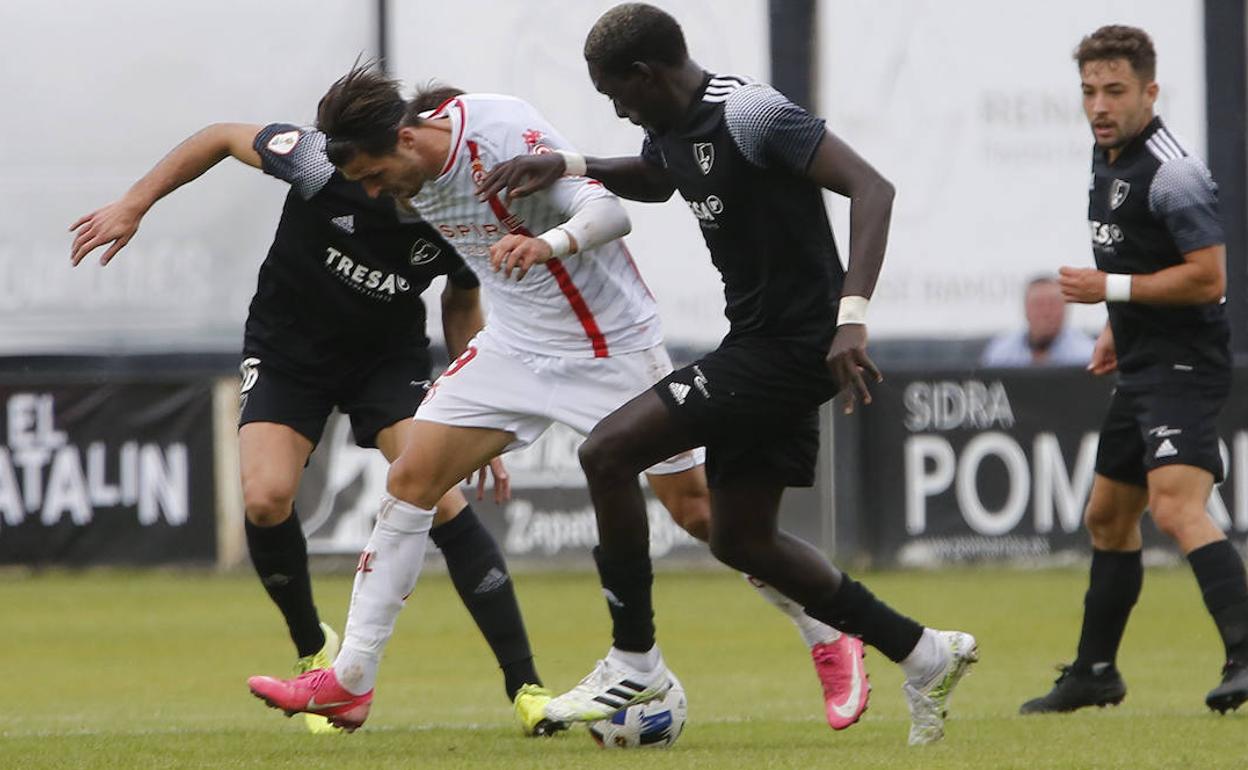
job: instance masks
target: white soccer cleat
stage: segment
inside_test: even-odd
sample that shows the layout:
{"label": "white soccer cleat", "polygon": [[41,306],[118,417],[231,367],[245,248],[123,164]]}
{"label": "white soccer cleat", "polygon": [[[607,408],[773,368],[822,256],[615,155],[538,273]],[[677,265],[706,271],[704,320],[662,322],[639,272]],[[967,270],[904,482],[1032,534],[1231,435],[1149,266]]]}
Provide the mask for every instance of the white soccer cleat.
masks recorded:
{"label": "white soccer cleat", "polygon": [[608,718],[622,709],[663,696],[672,685],[672,678],[662,658],[652,671],[639,671],[612,659],[608,658],[597,661],[595,668],[575,687],[551,700],[546,706],[545,714],[548,719],[558,722],[589,722]]}
{"label": "white soccer cleat", "polygon": [[909,736],[909,745],[923,745],[933,743],[943,738],[949,698],[954,688],[967,671],[970,665],[978,661],[977,642],[971,634],[954,631],[935,631],[947,652],[947,659],[943,668],[929,682],[917,687],[908,681],[903,684],[903,691],[907,699],[912,721]]}

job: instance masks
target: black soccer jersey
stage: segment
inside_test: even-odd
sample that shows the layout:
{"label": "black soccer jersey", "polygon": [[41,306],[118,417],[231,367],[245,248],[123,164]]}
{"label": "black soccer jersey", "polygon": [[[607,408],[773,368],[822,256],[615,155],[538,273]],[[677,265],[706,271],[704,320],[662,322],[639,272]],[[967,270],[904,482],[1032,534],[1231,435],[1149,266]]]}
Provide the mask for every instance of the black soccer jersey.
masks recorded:
{"label": "black soccer jersey", "polygon": [[325,137],[318,131],[286,124],[269,124],[259,132],[254,142],[265,172],[291,184],[274,239],[260,271],[246,326],[247,351],[303,369],[407,347],[427,347],[426,314],[420,294],[436,276],[446,274],[457,287],[476,288],[478,279],[434,229],[414,215],[399,210],[391,198],[370,199],[361,186],[342,177],[324,155]]}
{"label": "black soccer jersey", "polygon": [[[1096,267],[1109,273],[1151,273],[1183,263],[1183,254],[1225,242],[1218,212],[1216,185],[1204,164],[1186,151],[1157,117],[1132,140],[1111,165],[1106,150],[1094,148],[1088,216]],[[1107,303],[1110,324],[1114,335],[1121,386],[1147,386],[1171,382],[1208,382],[1215,385],[1228,379],[1230,368],[1229,330],[1224,303],[1178,306],[1148,305],[1136,302]]]}
{"label": "black soccer jersey", "polygon": [[678,126],[660,135],[648,131],[641,155],[648,161],[667,169],[699,223],[713,262],[723,277],[730,332],[725,342],[746,335],[800,340],[826,347],[835,332],[835,316],[844,276],[819,187],[804,174],[825,132],[823,121],[808,114],[772,88],[732,75],[708,75],[696,100]]}

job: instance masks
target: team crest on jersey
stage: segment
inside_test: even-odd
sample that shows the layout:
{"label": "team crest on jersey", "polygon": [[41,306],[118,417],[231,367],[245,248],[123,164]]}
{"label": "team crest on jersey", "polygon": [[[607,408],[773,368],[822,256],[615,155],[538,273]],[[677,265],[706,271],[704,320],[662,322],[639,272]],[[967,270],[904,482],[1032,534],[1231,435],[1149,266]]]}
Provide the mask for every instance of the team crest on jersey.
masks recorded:
{"label": "team crest on jersey", "polygon": [[709,174],[714,162],[714,145],[708,142],[702,142],[693,144],[693,152],[700,169],[704,175]]}
{"label": "team crest on jersey", "polygon": [[300,137],[300,133],[297,129],[277,134],[270,139],[266,146],[269,151],[278,155],[287,155],[294,149],[298,142]]}
{"label": "team crest on jersey", "polygon": [[1119,179],[1114,179],[1111,185],[1110,192],[1110,205],[1112,210],[1116,210],[1125,201],[1129,194],[1130,190],[1130,183]]}
{"label": "team crest on jersey", "polygon": [[438,258],[441,254],[440,248],[423,238],[419,238],[413,245],[410,255],[409,261],[412,266],[417,266],[430,263]]}

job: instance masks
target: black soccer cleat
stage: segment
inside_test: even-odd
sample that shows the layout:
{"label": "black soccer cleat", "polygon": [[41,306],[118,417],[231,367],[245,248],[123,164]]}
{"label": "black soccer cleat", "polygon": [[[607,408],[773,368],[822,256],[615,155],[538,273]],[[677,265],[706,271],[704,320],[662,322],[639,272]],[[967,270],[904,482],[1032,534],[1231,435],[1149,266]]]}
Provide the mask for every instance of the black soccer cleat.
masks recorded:
{"label": "black soccer cleat", "polygon": [[1248,700],[1248,664],[1235,661],[1228,661],[1223,668],[1223,675],[1221,684],[1209,692],[1206,697],[1206,703],[1211,710],[1224,714],[1228,711],[1233,711]]}
{"label": "black soccer cleat", "polygon": [[1126,695],[1126,685],[1113,663],[1098,663],[1093,665],[1090,671],[1076,670],[1073,665],[1060,665],[1057,669],[1061,672],[1050,692],[1045,695],[1025,702],[1018,712],[1023,715],[1049,713],[1065,713],[1089,706],[1101,707],[1120,704]]}

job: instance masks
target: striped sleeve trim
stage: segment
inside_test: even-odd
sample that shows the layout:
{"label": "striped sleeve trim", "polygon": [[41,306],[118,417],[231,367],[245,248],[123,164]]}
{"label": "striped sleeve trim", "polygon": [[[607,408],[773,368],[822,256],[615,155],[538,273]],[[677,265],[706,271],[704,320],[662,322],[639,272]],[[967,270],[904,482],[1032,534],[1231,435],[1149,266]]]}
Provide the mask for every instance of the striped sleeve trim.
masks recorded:
{"label": "striped sleeve trim", "polygon": [[1159,128],[1146,142],[1146,146],[1153,155],[1163,163],[1189,155],[1179,141],[1164,126]]}

